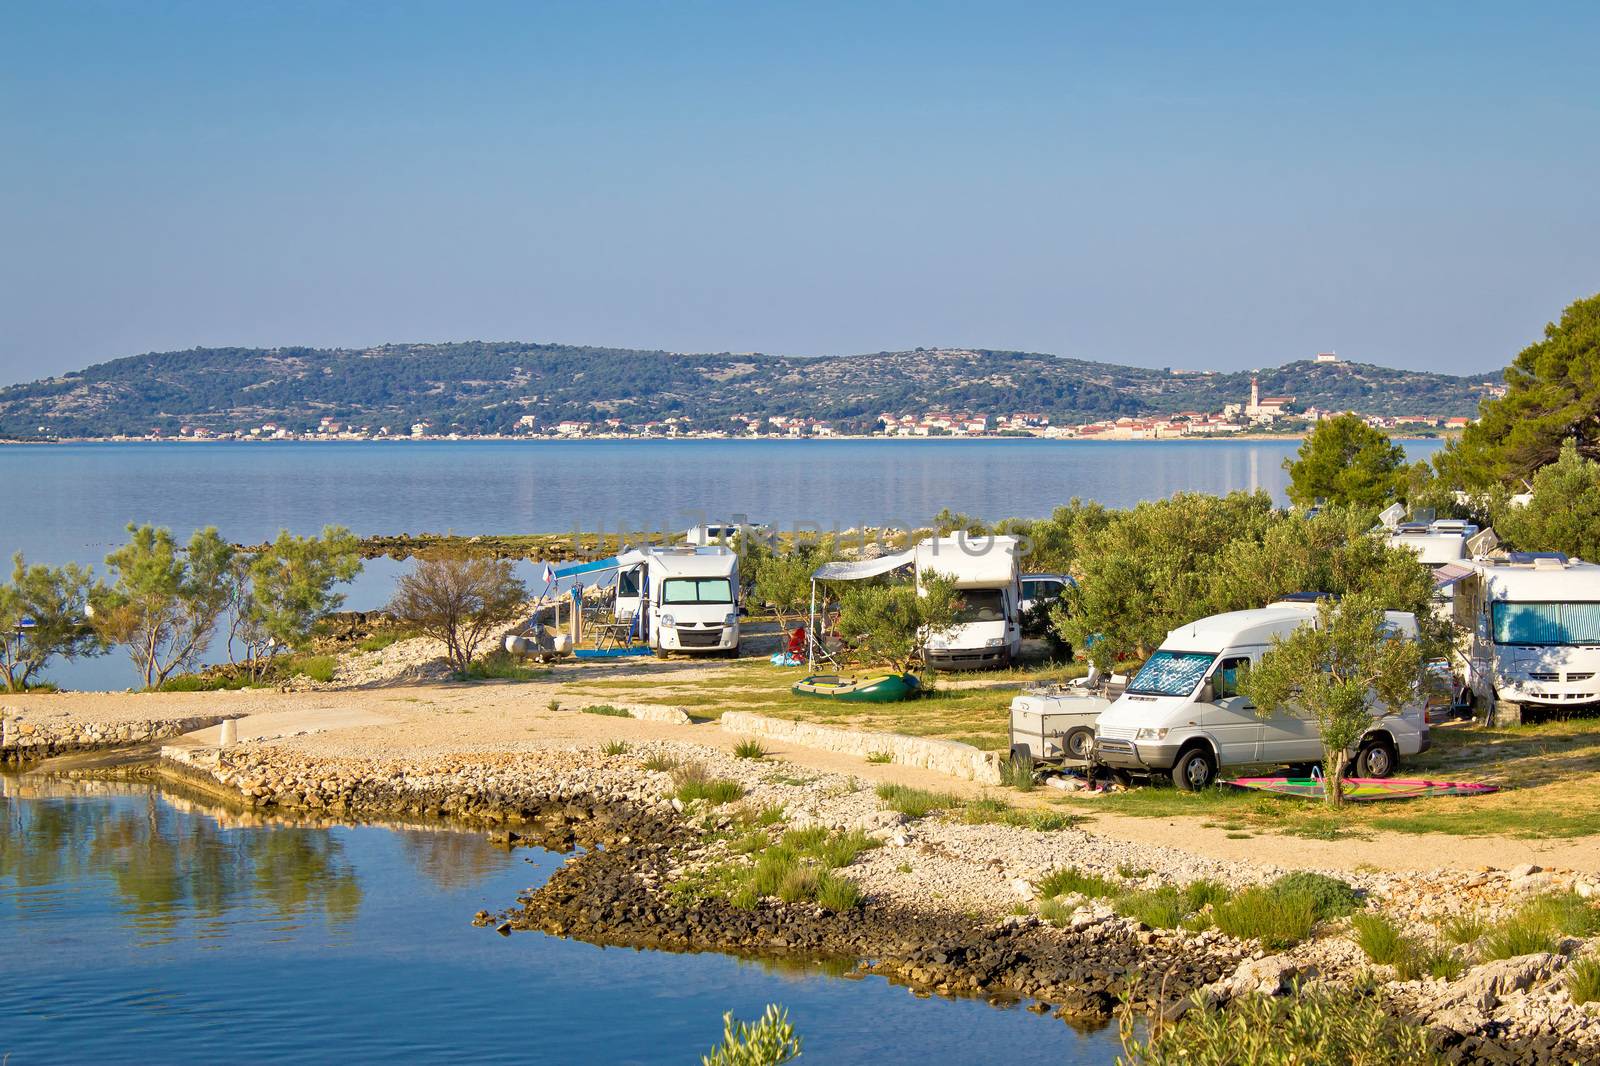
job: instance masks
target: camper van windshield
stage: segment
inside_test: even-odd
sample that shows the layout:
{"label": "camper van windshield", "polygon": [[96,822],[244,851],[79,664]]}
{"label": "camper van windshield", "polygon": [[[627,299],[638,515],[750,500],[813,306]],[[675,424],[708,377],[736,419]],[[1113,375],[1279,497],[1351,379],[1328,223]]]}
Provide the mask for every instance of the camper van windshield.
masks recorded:
{"label": "camper van windshield", "polygon": [[677,605],[714,604],[729,604],[733,602],[730,579],[726,578],[671,578],[663,582],[662,589],[662,603]]}
{"label": "camper van windshield", "polygon": [[960,603],[955,614],[956,623],[964,623],[1001,621],[1005,620],[1003,591],[998,589],[970,589],[960,591]]}
{"label": "camper van windshield", "polygon": [[1126,689],[1127,693],[1139,695],[1168,696],[1187,696],[1193,692],[1216,657],[1210,653],[1157,650],[1144,665]]}
{"label": "camper van windshield", "polygon": [[1528,645],[1547,646],[1600,644],[1600,603],[1502,603],[1493,604],[1495,642],[1504,645]]}

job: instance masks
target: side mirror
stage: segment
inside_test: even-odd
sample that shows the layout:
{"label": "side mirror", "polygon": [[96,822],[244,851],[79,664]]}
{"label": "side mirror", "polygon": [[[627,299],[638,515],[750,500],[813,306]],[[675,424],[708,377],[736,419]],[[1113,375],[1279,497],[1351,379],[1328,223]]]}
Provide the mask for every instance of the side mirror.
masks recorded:
{"label": "side mirror", "polygon": [[1214,688],[1212,682],[1208,680],[1202,686],[1200,690],[1199,699],[1202,702],[1214,702],[1215,697]]}

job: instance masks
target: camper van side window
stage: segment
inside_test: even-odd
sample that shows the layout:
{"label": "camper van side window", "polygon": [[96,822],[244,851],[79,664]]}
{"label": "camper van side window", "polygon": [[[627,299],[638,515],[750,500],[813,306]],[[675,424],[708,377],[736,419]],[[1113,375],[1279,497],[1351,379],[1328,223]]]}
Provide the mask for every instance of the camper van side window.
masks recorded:
{"label": "camper van side window", "polygon": [[1247,669],[1250,660],[1247,656],[1224,658],[1212,676],[1212,684],[1213,700],[1219,700],[1240,695],[1238,685],[1239,677],[1243,669]]}

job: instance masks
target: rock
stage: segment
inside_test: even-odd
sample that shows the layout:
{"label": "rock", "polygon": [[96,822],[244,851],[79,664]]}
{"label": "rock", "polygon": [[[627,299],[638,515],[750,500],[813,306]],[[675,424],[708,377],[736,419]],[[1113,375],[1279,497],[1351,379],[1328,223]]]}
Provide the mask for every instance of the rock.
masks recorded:
{"label": "rock", "polygon": [[1511,887],[1519,892],[1536,893],[1546,891],[1554,886],[1557,876],[1547,871],[1538,871],[1513,880]]}
{"label": "rock", "polygon": [[1600,895],[1600,883],[1588,880],[1578,880],[1574,886],[1574,891],[1581,897],[1587,899]]}
{"label": "rock", "polygon": [[1010,880],[1009,885],[1013,893],[1021,900],[1032,900],[1035,893],[1034,887],[1027,879],[1018,877]]}
{"label": "rock", "polygon": [[1541,872],[1541,867],[1531,863],[1524,863],[1510,868],[1507,872],[1507,877],[1514,881],[1525,878],[1535,873]]}
{"label": "rock", "polygon": [[1549,953],[1539,953],[1489,962],[1473,968],[1459,981],[1451,985],[1442,997],[1434,1003],[1430,1012],[1435,1015],[1462,1005],[1472,1006],[1481,1012],[1492,1011],[1509,993],[1523,991],[1551,976],[1564,962],[1560,956]]}
{"label": "rock", "polygon": [[1298,963],[1284,955],[1271,955],[1242,962],[1230,977],[1221,982],[1216,990],[1225,999],[1253,993],[1274,996],[1288,993],[1297,985],[1318,975],[1317,967]]}

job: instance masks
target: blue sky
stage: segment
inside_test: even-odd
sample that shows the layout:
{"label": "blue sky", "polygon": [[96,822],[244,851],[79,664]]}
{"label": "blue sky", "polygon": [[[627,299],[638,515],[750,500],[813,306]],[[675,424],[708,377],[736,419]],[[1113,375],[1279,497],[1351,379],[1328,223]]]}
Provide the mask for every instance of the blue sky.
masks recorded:
{"label": "blue sky", "polygon": [[938,344],[1015,348],[1144,365],[1231,368],[1276,364],[1332,347],[1350,359],[1465,373],[1501,367],[1572,299],[1600,290],[1600,88],[1593,73],[1600,4],[790,4],[0,3],[0,381],[23,380],[123,355],[198,345],[350,344],[479,338],[818,355]]}

